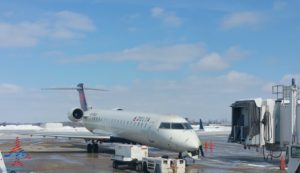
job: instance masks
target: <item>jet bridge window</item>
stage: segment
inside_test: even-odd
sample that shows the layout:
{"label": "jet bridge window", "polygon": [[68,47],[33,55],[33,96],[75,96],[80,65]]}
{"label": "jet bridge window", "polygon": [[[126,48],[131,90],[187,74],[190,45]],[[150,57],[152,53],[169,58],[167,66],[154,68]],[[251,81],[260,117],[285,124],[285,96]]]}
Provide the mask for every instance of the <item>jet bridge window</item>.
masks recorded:
{"label": "jet bridge window", "polygon": [[170,123],[161,123],[159,127],[161,129],[170,129]]}
{"label": "jet bridge window", "polygon": [[294,158],[300,158],[300,147],[294,146],[292,146],[291,149],[291,157]]}

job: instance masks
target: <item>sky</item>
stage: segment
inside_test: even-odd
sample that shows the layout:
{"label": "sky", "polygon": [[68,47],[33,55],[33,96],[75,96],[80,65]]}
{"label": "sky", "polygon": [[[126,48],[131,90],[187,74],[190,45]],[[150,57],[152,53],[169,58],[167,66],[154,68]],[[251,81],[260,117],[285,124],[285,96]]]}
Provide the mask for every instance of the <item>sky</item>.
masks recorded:
{"label": "sky", "polygon": [[108,89],[107,93],[86,91],[87,102],[92,107],[105,109],[122,108],[126,110],[167,114],[175,114],[195,120],[231,120],[231,112],[230,105],[237,100],[261,97],[266,98],[275,98],[272,94],[272,85],[279,84],[289,85],[292,77],[296,78],[296,83],[300,83],[299,57],[300,43],[300,1],[268,0],[219,0],[215,1],[203,0],[199,1],[191,0],[70,0],[0,0],[0,11],[0,122],[52,122],[67,121],[67,111],[79,106],[78,94],[74,91],[45,91],[40,89],[47,87],[72,87],[82,82],[88,87]]}

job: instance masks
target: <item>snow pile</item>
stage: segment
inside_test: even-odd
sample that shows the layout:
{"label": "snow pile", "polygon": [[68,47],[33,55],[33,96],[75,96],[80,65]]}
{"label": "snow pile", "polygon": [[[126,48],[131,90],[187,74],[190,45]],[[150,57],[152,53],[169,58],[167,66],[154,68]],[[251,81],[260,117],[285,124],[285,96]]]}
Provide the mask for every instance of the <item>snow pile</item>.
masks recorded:
{"label": "snow pile", "polygon": [[88,132],[88,130],[87,129],[83,127],[79,127],[63,126],[63,124],[61,123],[47,123],[40,126],[32,125],[12,125],[0,126],[0,131],[35,131],[42,132],[40,131],[47,132]]}
{"label": "snow pile", "polygon": [[76,128],[69,126],[64,126],[60,127],[50,127],[44,128],[40,131],[51,132],[88,132],[88,130],[86,128],[82,127],[76,127]]}
{"label": "snow pile", "polygon": [[42,124],[41,127],[47,129],[62,128],[63,128],[63,124],[61,123],[44,123],[46,124]]}
{"label": "snow pile", "polygon": [[[205,126],[203,127],[205,132],[229,132],[231,131],[231,126],[227,126],[216,124],[211,124],[207,126]],[[199,130],[199,125],[192,125],[192,128],[195,130]]]}
{"label": "snow pile", "polygon": [[215,125],[217,124],[211,124],[208,126],[204,126],[204,131],[211,132],[219,132],[217,131],[229,132],[231,131],[231,127],[229,126]]}
{"label": "snow pile", "polygon": [[30,125],[7,125],[5,126],[0,126],[0,130],[41,130],[42,128],[38,126]]}

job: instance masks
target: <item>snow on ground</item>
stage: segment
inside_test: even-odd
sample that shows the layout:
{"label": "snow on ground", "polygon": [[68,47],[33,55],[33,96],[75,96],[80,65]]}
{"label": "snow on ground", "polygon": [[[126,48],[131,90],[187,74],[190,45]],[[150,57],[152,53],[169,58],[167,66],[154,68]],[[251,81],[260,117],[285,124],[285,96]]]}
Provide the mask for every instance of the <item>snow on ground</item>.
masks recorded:
{"label": "snow on ground", "polygon": [[[227,126],[216,124],[211,124],[207,126],[205,126],[203,127],[205,132],[216,132],[220,131],[225,132],[223,131],[227,132],[230,132],[231,130],[231,126]],[[199,130],[199,125],[192,125],[193,129],[198,130]]]}
{"label": "snow on ground", "polygon": [[0,126],[0,131],[39,131],[57,131],[66,132],[64,131],[73,132],[88,132],[88,130],[86,128],[82,127],[76,127],[76,128],[69,126],[63,126],[62,123],[47,123],[41,126],[31,125],[12,125]]}
{"label": "snow on ground", "polygon": [[29,125],[8,125],[4,126],[0,126],[0,130],[8,130],[8,131],[12,130],[16,131],[14,130],[39,130],[43,129],[39,126]]}

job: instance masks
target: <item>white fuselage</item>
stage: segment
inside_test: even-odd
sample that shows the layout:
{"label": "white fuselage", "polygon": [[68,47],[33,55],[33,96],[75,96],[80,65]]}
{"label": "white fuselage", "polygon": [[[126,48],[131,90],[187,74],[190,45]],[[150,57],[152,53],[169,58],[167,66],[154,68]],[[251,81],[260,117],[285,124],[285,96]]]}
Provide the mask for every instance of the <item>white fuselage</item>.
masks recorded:
{"label": "white fuselage", "polygon": [[[155,147],[162,149],[172,150],[177,152],[192,151],[197,151],[201,143],[195,131],[191,128],[187,127],[188,123],[184,118],[178,116],[168,115],[163,115],[147,113],[127,112],[120,110],[104,110],[92,109],[85,112],[83,117],[82,122],[87,129],[93,133],[99,135],[107,135],[121,138],[133,141],[138,143]],[[168,127],[163,127],[160,123],[164,123],[163,125]]]}

